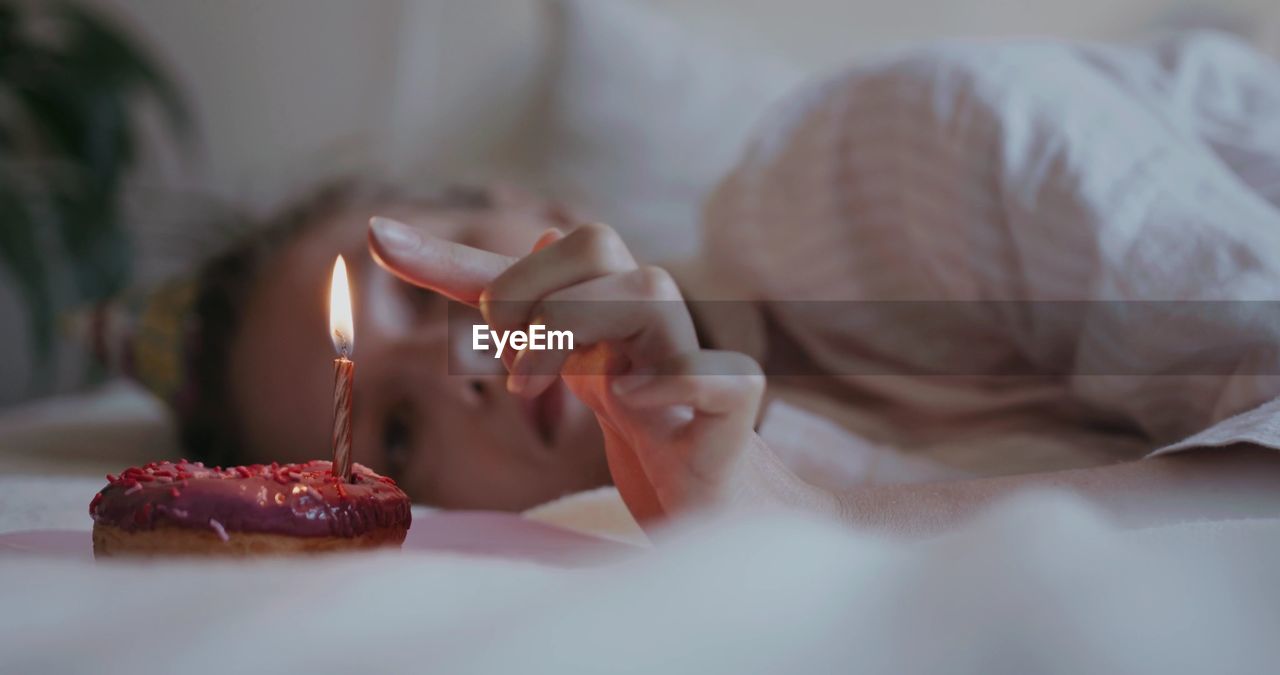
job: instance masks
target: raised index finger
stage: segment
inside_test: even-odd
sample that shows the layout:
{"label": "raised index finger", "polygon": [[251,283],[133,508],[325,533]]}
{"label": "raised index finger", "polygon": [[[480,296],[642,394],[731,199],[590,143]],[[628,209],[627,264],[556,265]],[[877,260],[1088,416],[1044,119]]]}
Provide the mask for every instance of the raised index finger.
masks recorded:
{"label": "raised index finger", "polygon": [[449,241],[426,233],[397,221],[382,217],[375,217],[370,220],[369,247],[375,261],[400,279],[412,284],[438,292],[452,299],[476,307],[482,292],[497,277],[514,263],[517,259]]}

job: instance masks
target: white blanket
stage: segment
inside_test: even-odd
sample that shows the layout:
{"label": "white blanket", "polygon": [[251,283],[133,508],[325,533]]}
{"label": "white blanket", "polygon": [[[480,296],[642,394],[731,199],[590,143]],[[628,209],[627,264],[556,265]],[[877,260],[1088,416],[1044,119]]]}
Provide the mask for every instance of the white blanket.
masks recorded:
{"label": "white blanket", "polygon": [[[1235,39],[1206,32],[1123,46],[1033,40],[990,44],[942,43],[850,68],[799,91],[778,111],[707,208],[709,263],[737,296],[763,301],[775,331],[804,351],[802,370],[826,376],[824,392],[842,388],[850,451],[875,456],[895,451],[948,468],[984,475],[1081,466],[1142,457],[1280,397],[1280,328],[1275,301],[1280,297],[1280,64]],[[1241,418],[1197,445],[1260,442],[1280,449],[1280,434]],[[761,353],[763,329],[745,323],[716,334],[718,347]]]}
{"label": "white blanket", "polygon": [[1080,503],[1045,495],[1008,502],[955,535],[921,544],[884,541],[797,517],[770,515],[688,525],[650,550],[591,569],[563,570],[497,559],[391,553],[249,563],[101,564],[0,556],[0,672],[197,673],[262,672],[339,673],[364,672],[785,672],[1138,673],[1271,672],[1280,661],[1280,590],[1274,571],[1280,563],[1280,523],[1273,521],[1195,524],[1138,532],[1117,532]]}

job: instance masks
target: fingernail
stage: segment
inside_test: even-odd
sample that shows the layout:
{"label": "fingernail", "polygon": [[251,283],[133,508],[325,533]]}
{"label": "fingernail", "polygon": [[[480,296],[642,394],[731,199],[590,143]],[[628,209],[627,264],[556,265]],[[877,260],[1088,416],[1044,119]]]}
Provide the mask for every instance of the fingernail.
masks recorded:
{"label": "fingernail", "polygon": [[492,325],[490,311],[491,307],[490,290],[487,286],[481,292],[478,298],[477,304],[482,316],[486,323]]}
{"label": "fingernail", "polygon": [[517,395],[521,393],[527,386],[529,379],[528,375],[516,373],[512,373],[508,375],[506,382],[506,388],[509,393]]}
{"label": "fingernail", "polygon": [[529,350],[521,350],[511,359],[507,365],[509,373],[506,382],[506,387],[509,393],[518,395],[528,386],[529,380],[529,375],[521,371],[521,367]]}
{"label": "fingernail", "polygon": [[415,229],[397,221],[382,217],[372,217],[370,221],[370,227],[375,239],[389,250],[402,251],[406,252],[416,250],[421,246],[422,240],[419,234]]}
{"label": "fingernail", "polygon": [[553,227],[546,230],[539,236],[534,245],[532,251],[536,252],[565,237],[565,233],[558,228]]}
{"label": "fingernail", "polygon": [[616,377],[611,384],[611,388],[614,394],[620,396],[624,396],[637,390],[644,386],[653,380],[654,374],[650,369],[637,369],[628,374]]}
{"label": "fingernail", "polygon": [[526,349],[522,349],[516,353],[510,364],[510,371],[513,372],[522,372],[522,367],[530,350]]}

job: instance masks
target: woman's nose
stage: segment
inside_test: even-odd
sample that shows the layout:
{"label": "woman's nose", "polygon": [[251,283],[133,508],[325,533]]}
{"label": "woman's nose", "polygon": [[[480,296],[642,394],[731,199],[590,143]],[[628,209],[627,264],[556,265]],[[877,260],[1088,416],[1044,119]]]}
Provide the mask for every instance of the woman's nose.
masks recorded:
{"label": "woman's nose", "polygon": [[495,396],[505,395],[505,377],[499,376],[448,375],[443,385],[450,390],[450,394],[466,406],[475,409],[484,409],[491,405]]}
{"label": "woman's nose", "polygon": [[480,313],[469,308],[450,309],[447,325],[448,373],[455,376],[482,377],[505,376],[506,372],[502,361],[486,342],[482,348],[477,349],[474,338],[474,326],[486,327]]}
{"label": "woman's nose", "polygon": [[501,359],[495,357],[492,351],[474,349],[472,338],[473,325],[483,325],[483,320],[477,311],[449,311],[447,336],[447,365],[446,386],[463,402],[472,406],[484,406],[498,396],[505,393],[506,370]]}
{"label": "woman's nose", "polygon": [[476,409],[487,407],[495,398],[505,393],[506,370],[501,361],[489,355],[475,353],[454,336],[446,337],[441,330],[432,335],[422,331],[406,339],[396,358],[396,365],[420,387],[434,396],[443,396],[462,403],[466,407]]}
{"label": "woman's nose", "polygon": [[451,339],[449,347],[450,351],[448,367],[443,384],[459,400],[470,407],[486,407],[498,396],[505,394],[506,371],[500,359],[495,359],[490,355],[473,351],[466,345],[460,345],[461,340]]}

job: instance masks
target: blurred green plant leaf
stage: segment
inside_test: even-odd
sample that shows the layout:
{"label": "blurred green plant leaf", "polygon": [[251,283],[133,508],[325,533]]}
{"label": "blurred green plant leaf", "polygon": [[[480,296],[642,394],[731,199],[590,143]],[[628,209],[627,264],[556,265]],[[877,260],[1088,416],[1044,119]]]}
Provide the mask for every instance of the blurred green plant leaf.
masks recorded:
{"label": "blurred green plant leaf", "polygon": [[4,182],[0,180],[0,259],[11,271],[19,293],[28,310],[34,349],[40,364],[45,364],[52,344],[55,318],[47,266],[39,244],[37,219],[24,195],[18,193]]}
{"label": "blurred green plant leaf", "polygon": [[[130,272],[130,245],[122,219],[121,194],[124,179],[138,157],[137,106],[143,99],[157,102],[175,139],[184,140],[192,135],[192,119],[178,88],[140,47],[108,17],[79,3],[64,0],[38,3],[0,0],[0,230],[0,260],[15,280],[26,305],[38,357],[47,359],[54,335],[54,321],[63,304],[101,299],[124,287]],[[69,278],[75,297],[61,299],[50,280],[58,277]]]}

